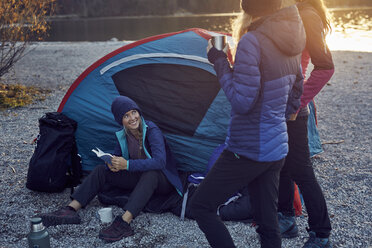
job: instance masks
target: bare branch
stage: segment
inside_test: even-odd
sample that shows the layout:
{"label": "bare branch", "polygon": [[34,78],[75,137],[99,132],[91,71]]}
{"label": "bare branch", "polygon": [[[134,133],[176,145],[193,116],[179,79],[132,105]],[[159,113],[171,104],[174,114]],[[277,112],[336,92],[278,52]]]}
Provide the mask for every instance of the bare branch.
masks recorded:
{"label": "bare branch", "polygon": [[0,0],[0,77],[9,71],[12,66],[24,56],[24,51],[30,42],[36,40],[42,40],[45,36],[47,32],[47,26],[46,15],[53,10],[55,0]]}

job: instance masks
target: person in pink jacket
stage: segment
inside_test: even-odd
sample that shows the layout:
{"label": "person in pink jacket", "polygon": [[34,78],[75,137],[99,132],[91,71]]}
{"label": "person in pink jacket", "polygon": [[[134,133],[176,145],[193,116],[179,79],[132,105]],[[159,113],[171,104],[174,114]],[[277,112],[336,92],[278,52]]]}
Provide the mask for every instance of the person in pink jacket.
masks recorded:
{"label": "person in pink jacket", "polygon": [[334,66],[331,53],[327,46],[325,39],[326,34],[331,30],[330,22],[327,16],[327,12],[322,0],[296,0],[298,9],[304,25],[306,33],[306,47],[302,54],[302,58],[301,62],[304,76],[305,77],[310,58],[314,68],[309,77],[304,82],[303,93],[301,97],[301,105],[299,111],[287,123],[289,151],[284,165],[280,174],[278,213],[280,231],[283,238],[292,238],[298,236],[298,228],[295,221],[293,205],[294,187],[293,182],[296,182],[303,196],[308,215],[308,226],[309,238],[304,247],[312,248],[325,247],[331,247],[331,243],[329,240],[331,230],[331,226],[326,203],[321,189],[316,179],[310,158],[310,153],[308,143],[308,132],[307,127],[309,111],[308,105],[330,79],[334,72]]}

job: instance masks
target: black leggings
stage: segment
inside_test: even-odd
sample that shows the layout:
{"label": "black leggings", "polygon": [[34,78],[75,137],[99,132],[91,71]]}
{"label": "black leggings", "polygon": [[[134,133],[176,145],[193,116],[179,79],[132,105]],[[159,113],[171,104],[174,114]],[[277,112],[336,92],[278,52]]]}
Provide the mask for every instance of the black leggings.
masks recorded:
{"label": "black leggings", "polygon": [[310,230],[315,232],[317,237],[324,238],[330,237],[331,226],[326,204],[322,191],[316,179],[310,158],[310,155],[308,143],[308,130],[307,128],[308,116],[299,117],[294,121],[287,122],[287,126],[289,139],[289,152],[286,158],[285,163],[281,171],[280,176],[279,196],[278,211],[279,211],[288,216],[294,216],[293,202],[294,198],[294,191],[293,180],[297,184],[303,197],[308,215],[308,222]]}
{"label": "black leggings", "polygon": [[88,176],[78,188],[72,196],[72,198],[78,201],[82,206],[86,206],[107,184],[126,190],[132,190],[128,201],[124,208],[130,212],[135,218],[140,213],[154,193],[159,194],[169,194],[173,189],[173,187],[162,172],[159,170],[153,170],[141,172],[134,172],[126,171],[113,172],[107,169],[105,165],[98,165]]}
{"label": "black leggings", "polygon": [[213,247],[235,247],[234,243],[227,229],[217,214],[217,207],[239,190],[248,185],[249,194],[253,200],[252,204],[255,220],[258,225],[257,231],[260,235],[262,247],[281,247],[281,241],[277,217],[277,201],[279,178],[279,173],[285,159],[274,162],[257,162],[241,156],[235,156],[232,152],[225,150],[221,155],[197,189],[191,200],[191,214],[196,220],[200,228],[204,233],[209,243]]}

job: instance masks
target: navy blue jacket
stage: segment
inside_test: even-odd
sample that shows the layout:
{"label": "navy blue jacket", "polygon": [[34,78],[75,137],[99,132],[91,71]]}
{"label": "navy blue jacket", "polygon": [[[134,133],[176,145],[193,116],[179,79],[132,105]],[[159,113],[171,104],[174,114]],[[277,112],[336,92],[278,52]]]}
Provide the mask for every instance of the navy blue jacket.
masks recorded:
{"label": "navy blue jacket", "polygon": [[178,193],[182,196],[183,189],[181,181],[179,177],[178,172],[176,168],[176,163],[161,131],[156,125],[156,124],[150,121],[145,122],[145,120],[141,116],[142,122],[143,132],[143,137],[144,151],[146,155],[147,159],[130,159],[127,144],[127,140],[126,135],[124,129],[120,131],[116,132],[117,140],[117,144],[115,148],[114,155],[123,157],[127,160],[128,164],[128,171],[137,171],[160,170],[162,171],[169,181],[176,189]]}
{"label": "navy blue jacket", "polygon": [[249,32],[244,35],[238,43],[234,66],[231,68],[226,56],[223,52],[213,48],[208,52],[208,59],[213,63],[221,86],[232,106],[228,135],[226,139],[227,149],[235,153],[256,161],[266,162],[279,160],[285,157],[288,152],[288,139],[286,125],[286,117],[298,110],[303,87],[303,78],[300,65],[301,53],[305,46],[305,33],[302,22],[296,7],[292,6],[280,10],[269,16],[263,17],[250,25]]}

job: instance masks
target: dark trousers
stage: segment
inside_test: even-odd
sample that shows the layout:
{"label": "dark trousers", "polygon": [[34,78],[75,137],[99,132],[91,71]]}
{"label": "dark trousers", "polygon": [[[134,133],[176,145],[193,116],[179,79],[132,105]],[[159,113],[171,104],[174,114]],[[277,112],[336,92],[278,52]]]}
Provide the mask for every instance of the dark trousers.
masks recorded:
{"label": "dark trousers", "polygon": [[289,152],[286,158],[285,163],[281,171],[280,176],[279,196],[278,211],[279,211],[288,216],[294,216],[293,202],[294,198],[294,187],[293,180],[297,184],[303,197],[308,215],[308,222],[310,230],[314,231],[318,237],[325,238],[330,236],[331,226],[326,204],[322,191],[316,179],[310,158],[310,155],[308,143],[308,132],[307,128],[308,116],[303,117],[299,117],[294,121],[287,122],[287,126],[289,139]]}
{"label": "dark trousers", "polygon": [[72,198],[78,201],[82,206],[86,206],[107,184],[126,190],[133,190],[131,193],[127,203],[124,208],[130,212],[135,218],[145,206],[153,194],[165,194],[170,193],[173,189],[173,187],[162,172],[159,170],[154,170],[142,172],[133,172],[125,171],[113,172],[107,169],[105,165],[98,165],[88,176],[78,188],[72,196]]}
{"label": "dark trousers", "polygon": [[257,231],[260,235],[262,247],[281,247],[281,239],[278,226],[277,213],[277,202],[279,175],[284,159],[276,162],[257,162],[241,156],[237,157],[232,152],[225,150],[221,155],[200,185],[198,187],[191,200],[191,214],[196,220],[200,228],[204,233],[209,243],[213,247],[235,247],[234,243],[226,227],[217,214],[217,207],[228,199],[232,195],[247,185],[252,202],[252,206],[255,220],[258,225]]}

